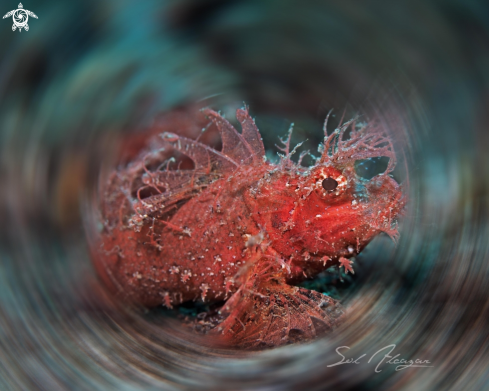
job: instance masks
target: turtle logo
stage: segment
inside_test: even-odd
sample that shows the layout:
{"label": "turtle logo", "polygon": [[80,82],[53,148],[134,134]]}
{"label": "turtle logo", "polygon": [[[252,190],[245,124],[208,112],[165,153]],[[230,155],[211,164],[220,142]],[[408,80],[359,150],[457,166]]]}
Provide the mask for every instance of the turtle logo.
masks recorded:
{"label": "turtle logo", "polygon": [[38,18],[33,12],[24,9],[22,3],[19,3],[18,8],[9,12],[3,16],[3,20],[4,19],[12,15],[13,19],[12,31],[15,31],[17,27],[20,33],[23,27],[27,31],[30,29],[27,23],[29,16],[31,16],[37,19]]}

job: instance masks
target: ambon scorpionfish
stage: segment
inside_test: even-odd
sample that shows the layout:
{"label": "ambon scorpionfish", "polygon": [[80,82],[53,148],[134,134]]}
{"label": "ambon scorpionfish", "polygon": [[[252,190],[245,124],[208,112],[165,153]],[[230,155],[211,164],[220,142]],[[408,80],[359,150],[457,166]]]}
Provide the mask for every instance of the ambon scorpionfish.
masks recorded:
{"label": "ambon scorpionfish", "polygon": [[[325,137],[320,156],[310,168],[291,161],[290,135],[284,142],[283,155],[277,165],[267,162],[261,136],[246,107],[235,112],[242,129],[241,134],[217,112],[207,109],[199,113],[210,126],[218,127],[223,148],[216,150],[198,140],[184,137],[178,128],[152,135],[148,141],[115,169],[102,187],[100,198],[103,226],[100,245],[95,252],[94,262],[105,283],[124,298],[148,307],[162,305],[171,308],[187,301],[224,302],[219,312],[220,319],[211,331],[236,346],[249,347],[279,346],[300,339],[306,340],[335,327],[342,315],[341,307],[331,297],[295,285],[335,265],[352,274],[354,265],[350,259],[359,253],[376,235],[383,232],[395,239],[398,235],[396,218],[406,203],[401,187],[390,175],[397,161],[391,140],[379,125],[345,122],[329,136],[324,126]],[[355,161],[383,156],[389,158],[388,169],[368,181],[355,173]],[[174,155],[186,158],[178,165],[172,164]]]}

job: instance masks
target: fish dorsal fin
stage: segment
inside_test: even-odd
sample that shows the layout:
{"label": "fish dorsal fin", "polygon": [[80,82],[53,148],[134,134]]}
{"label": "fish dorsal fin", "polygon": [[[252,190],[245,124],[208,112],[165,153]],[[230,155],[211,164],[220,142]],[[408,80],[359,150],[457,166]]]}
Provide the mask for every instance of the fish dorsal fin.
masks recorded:
{"label": "fish dorsal fin", "polygon": [[261,136],[257,127],[254,121],[249,114],[248,109],[246,107],[242,109],[238,109],[236,113],[236,117],[241,124],[242,128],[242,136],[249,147],[250,151],[253,155],[256,163],[262,162],[265,155],[265,151]]}
{"label": "fish dorsal fin", "polygon": [[209,109],[204,110],[204,114],[211,119],[217,127],[220,133],[222,141],[222,149],[221,153],[234,161],[239,165],[248,164],[252,161],[254,156],[252,148],[246,141],[241,134],[237,132],[235,128],[225,119],[221,115],[214,111]]}
{"label": "fish dorsal fin", "polygon": [[[210,146],[193,139],[187,138],[171,132],[163,132],[152,139],[150,145],[151,151],[146,154],[141,163],[135,170],[135,174],[140,176],[136,181],[137,187],[136,198],[139,206],[146,214],[161,213],[165,214],[167,209],[175,212],[184,201],[190,199],[214,181],[231,173],[241,166],[263,162],[264,149],[258,129],[246,108],[238,110],[236,116],[242,125],[243,133],[239,133],[230,123],[217,113],[209,109],[202,111],[210,119],[220,133],[222,141],[222,150],[218,151]],[[193,168],[185,168],[181,169],[174,157],[174,152],[185,156],[193,162]]]}
{"label": "fish dorsal fin", "polygon": [[163,142],[164,147],[170,147],[175,150],[180,152],[191,159],[195,165],[195,169],[210,169],[210,161],[209,152],[205,149],[203,145],[190,139],[177,135],[173,133],[165,132],[160,135]]}
{"label": "fish dorsal fin", "polygon": [[216,169],[223,171],[236,168],[239,164],[226,155],[208,146],[197,141],[193,140],[171,133],[166,132],[161,135],[162,142],[165,147],[170,147],[190,158],[194,163],[196,170],[204,170],[208,173]]}

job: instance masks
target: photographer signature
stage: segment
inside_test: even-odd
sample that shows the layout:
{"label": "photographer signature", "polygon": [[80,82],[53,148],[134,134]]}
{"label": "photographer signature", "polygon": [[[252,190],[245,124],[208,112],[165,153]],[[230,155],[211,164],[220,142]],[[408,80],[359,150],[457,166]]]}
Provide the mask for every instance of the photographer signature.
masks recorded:
{"label": "photographer signature", "polygon": [[[380,360],[375,368],[375,372],[380,374],[381,370],[380,367],[383,363],[387,364],[396,365],[395,371],[400,371],[412,367],[418,368],[425,367],[433,367],[429,360],[413,359],[415,360],[407,360],[402,358],[398,359],[401,354],[391,355],[396,347],[396,344],[390,344],[380,349],[372,355],[368,361],[368,363],[372,362],[376,357]],[[336,353],[341,356],[341,360],[333,364],[326,366],[328,367],[332,367],[345,364],[361,364],[360,360],[367,355],[364,354],[355,359],[345,357],[340,351],[340,349],[351,349],[347,346],[341,346],[336,349]],[[378,354],[382,352],[385,353]]]}

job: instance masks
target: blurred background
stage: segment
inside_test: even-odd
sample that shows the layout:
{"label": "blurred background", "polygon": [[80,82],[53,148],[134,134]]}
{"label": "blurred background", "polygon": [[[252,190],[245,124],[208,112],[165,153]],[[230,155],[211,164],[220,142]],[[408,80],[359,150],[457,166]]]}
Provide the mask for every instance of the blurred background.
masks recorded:
{"label": "blurred background", "polygon": [[[24,8],[35,13],[39,19],[29,18],[29,31],[12,31],[12,17],[0,20],[0,390],[137,390],[141,389],[278,390],[378,390],[489,389],[488,359],[489,297],[486,280],[489,276],[489,3],[480,0],[318,1],[275,0],[81,1],[25,1]],[[377,237],[357,260],[355,279],[335,282],[335,295],[348,310],[348,321],[332,335],[308,344],[252,353],[213,348],[186,338],[166,313],[124,307],[107,295],[93,270],[88,245],[93,238],[90,222],[97,219],[90,205],[101,172],[112,165],[118,144],[128,135],[145,131],[159,114],[196,106],[218,108],[230,118],[244,100],[255,117],[271,160],[276,156],[277,136],[284,136],[291,122],[297,124],[294,139],[314,151],[322,138],[321,125],[328,110],[381,118],[394,139],[399,159],[399,174],[410,196],[397,247],[385,237]],[[379,374],[367,359],[381,348],[395,343],[397,358],[430,360],[432,367],[397,370],[394,365],[381,365]],[[341,359],[334,351],[339,346],[349,346],[348,358],[367,354],[360,365],[327,366]],[[17,2],[2,1],[0,15],[17,8]]]}

